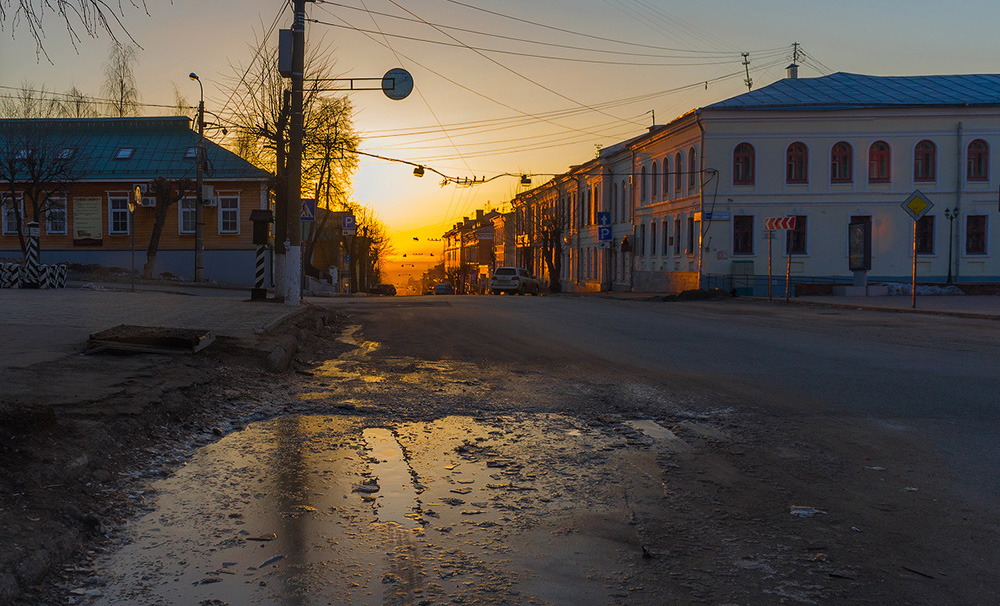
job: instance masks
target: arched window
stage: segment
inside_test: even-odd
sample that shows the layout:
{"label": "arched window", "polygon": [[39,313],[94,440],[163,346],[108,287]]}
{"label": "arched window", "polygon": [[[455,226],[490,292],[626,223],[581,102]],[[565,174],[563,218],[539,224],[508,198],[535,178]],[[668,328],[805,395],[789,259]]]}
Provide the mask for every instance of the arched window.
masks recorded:
{"label": "arched window", "polygon": [[663,173],[662,178],[662,195],[664,199],[666,199],[669,191],[669,159],[666,157],[664,157],[662,165],[662,169]]}
{"label": "arched window", "polygon": [[914,181],[934,181],[936,177],[936,147],[934,143],[928,140],[922,140],[914,147]]}
{"label": "arched window", "polygon": [[981,139],[977,139],[968,144],[967,155],[967,179],[970,181],[984,181],[989,179],[989,148],[987,143]]}
{"label": "arched window", "polygon": [[680,194],[682,189],[683,161],[682,153],[678,152],[675,154],[674,171],[675,175],[674,184],[675,193]]}
{"label": "arched window", "polygon": [[658,180],[659,176],[658,169],[658,165],[656,161],[653,161],[651,168],[651,195],[653,199],[656,199],[658,194],[659,182]]}
{"label": "arched window", "polygon": [[890,170],[891,150],[889,144],[883,141],[877,141],[870,146],[869,153],[869,160],[868,179],[870,183],[886,183],[890,181],[891,175]]}
{"label": "arched window", "polygon": [[698,181],[697,164],[697,157],[696,150],[693,146],[689,151],[688,156],[688,189],[694,189]]}
{"label": "arched window", "polygon": [[750,185],[754,184],[755,176],[755,151],[752,145],[748,143],[741,143],[734,148],[733,157],[733,181],[734,185]]}
{"label": "arched window", "polygon": [[831,172],[830,179],[832,183],[848,183],[852,181],[853,169],[853,151],[851,146],[846,142],[838,142],[831,148]]}
{"label": "arched window", "polygon": [[647,174],[645,165],[643,165],[641,169],[640,178],[640,202],[643,203],[647,200]]}
{"label": "arched window", "polygon": [[630,208],[628,204],[627,185],[626,181],[622,179],[621,186],[621,196],[620,200],[621,206],[621,222],[627,222],[631,220],[630,213]]}
{"label": "arched window", "polygon": [[808,151],[804,143],[796,142],[788,146],[786,153],[786,183],[807,183],[808,179],[807,169],[808,163]]}

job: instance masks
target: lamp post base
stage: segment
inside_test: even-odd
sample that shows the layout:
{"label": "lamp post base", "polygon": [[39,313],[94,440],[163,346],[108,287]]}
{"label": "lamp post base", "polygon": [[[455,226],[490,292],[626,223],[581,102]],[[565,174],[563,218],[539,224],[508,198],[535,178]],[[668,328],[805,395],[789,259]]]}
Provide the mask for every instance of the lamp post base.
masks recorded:
{"label": "lamp post base", "polygon": [[265,301],[267,298],[267,290],[263,288],[252,288],[251,291],[251,301]]}

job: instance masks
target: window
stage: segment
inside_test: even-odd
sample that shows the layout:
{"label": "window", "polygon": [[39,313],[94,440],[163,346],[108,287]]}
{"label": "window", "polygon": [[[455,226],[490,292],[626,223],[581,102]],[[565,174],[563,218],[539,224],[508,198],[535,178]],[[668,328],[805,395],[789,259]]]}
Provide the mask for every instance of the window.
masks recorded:
{"label": "window", "polygon": [[808,151],[804,143],[796,142],[788,146],[786,153],[786,183],[807,183],[807,178]]}
{"label": "window", "polygon": [[650,255],[655,257],[657,249],[657,225],[655,221],[650,224]]}
{"label": "window", "polygon": [[807,254],[807,216],[796,215],[795,229],[786,231],[786,255],[803,255]]}
{"label": "window", "polygon": [[651,195],[654,200],[657,198],[657,193],[659,188],[659,184],[658,180],[659,176],[658,169],[658,165],[656,161],[653,161],[651,169]]}
{"label": "window", "polygon": [[679,256],[681,249],[681,220],[678,216],[674,221],[674,255]]}
{"label": "window", "polygon": [[662,255],[668,255],[670,251],[669,249],[668,226],[668,220],[664,218],[662,225]]}
{"label": "window", "polygon": [[751,215],[734,215],[732,223],[733,229],[733,255],[753,255],[753,231],[754,217]]}
{"label": "window", "polygon": [[697,155],[696,150],[693,146],[689,151],[688,158],[688,188],[693,190],[696,186],[698,181],[698,173],[696,170],[697,164]]}
{"label": "window", "polygon": [[690,255],[694,253],[695,237],[694,216],[689,216],[687,220],[687,232],[686,253]]}
{"label": "window", "polygon": [[675,177],[674,181],[675,193],[680,194],[682,187],[683,161],[682,155],[679,151],[675,156],[674,169]]}
{"label": "window", "polygon": [[127,160],[131,158],[134,152],[134,148],[128,147],[119,148],[115,156],[115,160]]}
{"label": "window", "polygon": [[67,211],[65,198],[49,198],[47,202],[46,219],[46,233],[50,235],[65,235],[67,232]]}
{"label": "window", "polygon": [[914,181],[925,182],[936,180],[936,147],[932,141],[924,140],[918,143],[914,150]]}
{"label": "window", "polygon": [[219,234],[239,234],[239,219],[240,212],[238,195],[226,195],[220,194],[218,198],[219,230]]}
{"label": "window", "polygon": [[934,235],[935,217],[932,215],[925,215],[917,221],[916,228],[916,254],[930,255],[934,254]]}
{"label": "window", "polygon": [[130,225],[128,203],[129,199],[126,194],[115,196],[113,195],[109,196],[109,211],[108,215],[109,223],[109,234],[114,235],[123,235],[128,234]]}
{"label": "window", "polygon": [[852,148],[847,142],[838,142],[831,148],[831,174],[830,178],[832,183],[848,183],[852,181],[853,167],[853,153]]}
{"label": "window", "polygon": [[669,159],[664,156],[662,166],[662,196],[665,200],[669,191]]}
{"label": "window", "polygon": [[2,198],[2,235],[16,235],[18,232],[17,228],[18,216],[23,220],[24,215],[23,202],[23,198],[19,195],[16,200],[7,195]]}
{"label": "window", "polygon": [[627,188],[627,184],[624,179],[621,183],[621,197],[620,201],[621,205],[621,218],[622,222],[626,222],[630,220],[628,204]]}
{"label": "window", "polygon": [[734,165],[733,170],[733,181],[734,185],[750,185],[754,184],[755,178],[755,152],[753,147],[748,143],[742,143],[737,145],[734,151],[733,158]]}
{"label": "window", "polygon": [[179,202],[178,207],[178,234],[191,234],[195,233],[196,227],[196,199],[192,197],[186,197]]}
{"label": "window", "polygon": [[646,256],[646,246],[645,248],[646,240],[646,228],[645,224],[640,224],[639,241],[639,256]]}
{"label": "window", "polygon": [[980,138],[971,142],[968,147],[967,154],[967,179],[970,181],[983,181],[988,180],[989,176],[988,166],[989,162],[989,149],[987,143]]}
{"label": "window", "polygon": [[184,159],[197,159],[198,153],[198,147],[190,147],[186,148],[184,155]]}
{"label": "window", "polygon": [[870,146],[869,153],[869,164],[868,179],[870,183],[885,183],[890,181],[890,167],[891,151],[889,145],[883,141],[877,141]]}
{"label": "window", "polygon": [[640,202],[645,203],[647,196],[647,177],[646,168],[644,164],[641,169],[640,178]]}
{"label": "window", "polygon": [[987,251],[986,243],[987,225],[987,215],[966,215],[966,254],[971,255],[984,255]]}
{"label": "window", "polygon": [[611,195],[610,205],[612,214],[612,223],[618,223],[618,215],[617,190],[612,181],[610,189]]}
{"label": "window", "polygon": [[72,158],[75,154],[76,149],[72,148],[62,148],[58,154],[56,159],[63,160],[68,160]]}

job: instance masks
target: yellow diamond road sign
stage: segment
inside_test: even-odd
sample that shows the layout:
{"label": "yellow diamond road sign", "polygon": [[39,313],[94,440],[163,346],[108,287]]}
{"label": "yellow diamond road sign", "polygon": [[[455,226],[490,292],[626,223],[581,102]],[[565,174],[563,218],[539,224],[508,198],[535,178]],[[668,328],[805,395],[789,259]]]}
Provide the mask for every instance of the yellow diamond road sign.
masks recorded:
{"label": "yellow diamond road sign", "polygon": [[914,221],[918,220],[934,206],[921,191],[917,190],[912,193],[902,205],[902,208],[911,216]]}

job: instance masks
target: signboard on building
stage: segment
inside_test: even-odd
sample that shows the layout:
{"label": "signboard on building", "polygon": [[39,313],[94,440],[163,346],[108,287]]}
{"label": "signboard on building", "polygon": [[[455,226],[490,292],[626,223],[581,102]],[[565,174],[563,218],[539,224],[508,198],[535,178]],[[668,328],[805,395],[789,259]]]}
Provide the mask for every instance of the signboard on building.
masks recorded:
{"label": "signboard on building", "polygon": [[867,271],[871,270],[871,221],[858,221],[849,223],[849,271]]}
{"label": "signboard on building", "polygon": [[103,219],[102,210],[103,206],[101,197],[74,197],[73,202],[73,246],[101,246],[103,235]]}

